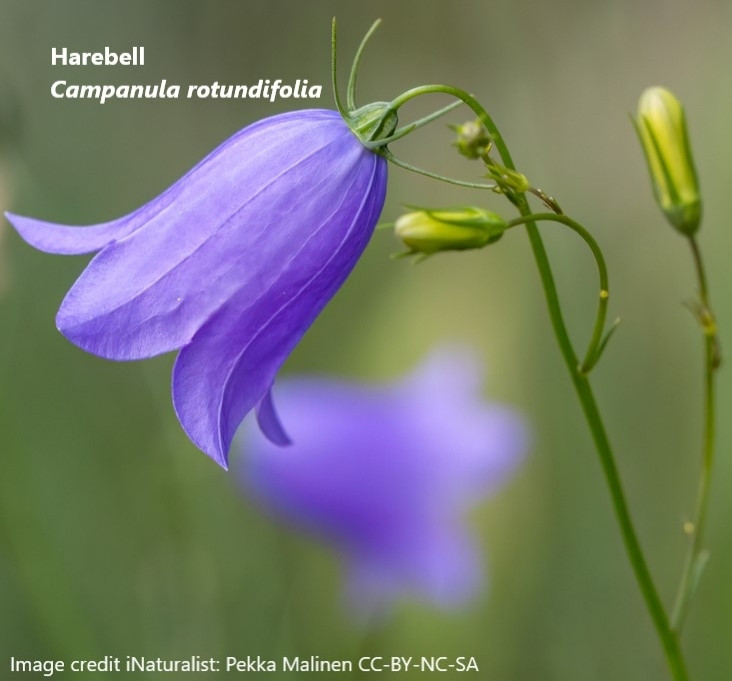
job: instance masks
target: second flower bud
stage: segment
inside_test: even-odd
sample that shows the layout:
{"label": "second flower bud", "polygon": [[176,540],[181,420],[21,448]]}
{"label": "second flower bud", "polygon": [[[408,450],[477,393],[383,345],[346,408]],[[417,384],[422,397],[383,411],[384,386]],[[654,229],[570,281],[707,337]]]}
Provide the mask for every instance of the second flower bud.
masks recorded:
{"label": "second flower bud", "polygon": [[671,224],[680,232],[688,236],[693,235],[699,227],[701,216],[701,200],[698,181],[692,157],[684,111],[681,102],[667,89],[660,87],[650,87],[643,92],[640,99],[635,124],[648,164],[654,192],[657,202]]}
{"label": "second flower bud", "polygon": [[499,239],[507,227],[506,221],[498,215],[489,211],[474,207],[457,207],[440,209],[419,209],[401,216],[395,223],[395,234],[409,249],[409,254],[422,254],[427,255],[442,251],[475,249],[483,247]]}

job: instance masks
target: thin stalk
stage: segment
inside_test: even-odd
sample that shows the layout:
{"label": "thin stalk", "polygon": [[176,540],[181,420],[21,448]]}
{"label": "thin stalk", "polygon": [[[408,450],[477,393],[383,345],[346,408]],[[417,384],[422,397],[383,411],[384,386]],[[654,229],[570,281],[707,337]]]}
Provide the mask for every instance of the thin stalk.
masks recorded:
{"label": "thin stalk", "polygon": [[[531,211],[525,196],[519,194],[516,198],[517,207],[522,216],[527,218],[526,227],[542,283],[549,313],[554,332],[597,450],[629,561],[665,654],[666,660],[674,681],[687,681],[688,677],[682,652],[675,632],[671,629],[668,617],[649,570],[630,515],[612,450],[588,377],[582,373],[563,318],[555,283],[544,245],[535,223],[530,219]],[[394,110],[414,97],[424,94],[441,92],[457,97],[472,109],[486,128],[505,166],[511,170],[516,169],[504,140],[490,116],[472,95],[456,87],[443,85],[427,85],[407,91],[391,103]]]}
{"label": "thin stalk", "polygon": [[483,183],[475,183],[452,178],[430,171],[419,168],[401,160],[395,156],[386,146],[376,151],[390,162],[406,170],[420,174],[430,178],[458,186],[475,189],[485,189],[492,190],[496,188],[495,184],[491,185]]}
{"label": "thin stalk", "polygon": [[458,99],[450,104],[416,121],[397,129],[393,134],[387,137],[370,142],[368,141],[362,141],[363,146],[369,149],[376,150],[389,144],[397,140],[430,123],[463,104]]}
{"label": "thin stalk", "polygon": [[[603,254],[598,244],[589,232],[579,223],[565,215],[552,213],[531,214],[531,222],[551,221],[565,225],[579,235],[589,247],[596,262],[598,270],[600,289],[598,299],[598,307],[592,335],[584,359],[578,369],[580,373],[587,374],[599,359],[603,345],[603,334],[607,313],[607,308],[609,297],[609,282],[607,268]],[[508,222],[509,228],[520,224],[526,224],[526,218],[521,217]]]}
{"label": "thin stalk", "polygon": [[338,111],[345,120],[347,113],[340,99],[337,82],[337,27],[336,18],[333,16],[331,28],[331,81],[335,104]]}
{"label": "thin stalk", "polygon": [[372,25],[362,40],[356,52],[349,77],[347,88],[347,106],[350,111],[356,110],[355,97],[357,75],[363,52],[367,42],[379,26],[382,19],[377,19]]}
{"label": "thin stalk", "polygon": [[671,620],[673,629],[678,635],[681,631],[702,570],[707,558],[707,554],[704,548],[704,534],[706,523],[714,458],[715,442],[716,399],[715,390],[715,372],[720,363],[719,349],[714,318],[710,308],[707,280],[702,257],[696,241],[692,235],[689,240],[696,271],[701,305],[699,312],[699,319],[704,335],[704,422],[701,464],[693,524],[690,530],[691,537]]}

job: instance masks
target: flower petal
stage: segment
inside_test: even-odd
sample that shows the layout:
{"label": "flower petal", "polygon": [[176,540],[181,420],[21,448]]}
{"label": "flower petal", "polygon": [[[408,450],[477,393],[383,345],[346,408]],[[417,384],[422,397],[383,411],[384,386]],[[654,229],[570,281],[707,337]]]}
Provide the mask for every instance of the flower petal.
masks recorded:
{"label": "flower petal", "polygon": [[26,236],[47,247],[86,250],[106,244],[69,291],[55,320],[60,331],[76,345],[94,354],[116,360],[140,359],[177,349],[189,343],[196,331],[229,299],[244,287],[265,289],[277,279],[277,258],[292,238],[290,223],[304,224],[296,218],[305,192],[321,200],[328,191],[331,197],[347,189],[352,168],[367,153],[336,112],[315,110],[273,116],[246,128],[220,146],[167,191],[136,212],[113,223],[82,229],[52,225],[45,237],[46,222],[30,225],[29,219],[20,219]]}
{"label": "flower petal", "polygon": [[275,409],[270,388],[265,395],[260,401],[256,408],[256,415],[258,424],[261,430],[270,441],[280,446],[286,446],[293,443],[284,428]]}
{"label": "flower petal", "polygon": [[[265,119],[243,129],[214,150],[163,193],[129,214],[112,221],[84,227],[58,224],[6,212],[5,216],[24,240],[32,246],[42,251],[55,254],[86,254],[100,250],[112,242],[125,238],[143,226],[187,190],[182,198],[187,202],[192,199],[189,182],[198,182],[215,170],[222,152],[234,146],[244,138],[251,136],[273,119],[286,119],[294,114],[285,114],[281,116]],[[333,112],[313,110],[313,118],[317,118],[317,114]]]}
{"label": "flower petal", "polygon": [[[303,183],[299,205],[294,206],[288,201],[274,209],[276,216],[271,230],[284,220],[290,222],[289,228],[281,230],[287,235],[287,248],[280,246],[270,254],[259,252],[258,257],[268,263],[270,271],[258,273],[264,281],[244,286],[213,315],[179,353],[173,372],[173,399],[178,418],[192,441],[223,466],[227,466],[227,453],[234,434],[244,415],[258,404],[269,389],[280,366],[313,321],[344,281],[368,242],[383,205],[385,191],[386,169],[384,159],[364,151],[357,166],[349,169],[349,186],[312,191],[315,178]],[[338,175],[332,165],[327,172],[322,167],[320,173],[331,184]],[[331,159],[321,158],[337,164],[343,153],[339,152]]]}
{"label": "flower petal", "polygon": [[[472,471],[466,478],[471,481],[469,487],[460,480],[455,481],[464,504],[481,497],[504,482],[516,470],[529,446],[529,436],[523,420],[511,409],[498,404],[486,403],[480,399],[481,388],[482,364],[478,356],[469,349],[458,344],[439,348],[431,353],[412,374],[408,375],[398,388],[406,398],[411,400],[415,431],[421,433],[423,446],[441,459],[439,452],[446,449],[453,450],[452,456],[461,471]],[[445,479],[443,489],[448,487]]]}
{"label": "flower petal", "polygon": [[90,253],[101,249],[112,241],[126,237],[140,227],[146,218],[140,215],[145,207],[139,211],[113,221],[88,227],[67,226],[26,217],[6,212],[5,216],[24,240],[37,249],[48,253],[69,255]]}

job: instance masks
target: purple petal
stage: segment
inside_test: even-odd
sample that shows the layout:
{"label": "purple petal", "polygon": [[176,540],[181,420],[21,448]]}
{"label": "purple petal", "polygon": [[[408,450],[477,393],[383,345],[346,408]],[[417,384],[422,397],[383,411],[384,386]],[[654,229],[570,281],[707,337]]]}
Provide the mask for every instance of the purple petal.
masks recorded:
{"label": "purple petal", "polygon": [[487,405],[480,399],[482,366],[477,356],[465,348],[458,346],[446,346],[432,352],[413,374],[406,377],[399,389],[413,401],[415,425],[435,447],[451,448],[461,459],[459,466],[472,470],[471,476],[473,497],[479,497],[499,485],[512,474],[522,459],[522,453],[529,449],[529,437],[522,420],[514,410],[493,404]]}
{"label": "purple petal", "polygon": [[[132,234],[172,203],[186,186],[190,177],[202,172],[215,160],[220,147],[212,152],[163,193],[131,213],[111,221],[86,227],[65,225],[39,220],[7,212],[5,216],[24,240],[32,246],[46,253],[68,255],[77,255],[95,252],[114,242],[122,239]],[[246,130],[245,129],[220,146],[224,146]]]}
{"label": "purple petal", "polygon": [[293,444],[283,449],[266,440],[255,428],[246,428],[247,486],[270,510],[335,544],[348,563],[353,603],[361,610],[382,606],[401,593],[419,593],[443,607],[467,602],[483,581],[476,546],[462,524],[467,507],[491,493],[516,467],[528,442],[522,420],[509,408],[484,402],[478,391],[479,365],[471,356],[454,350],[438,352],[404,380],[390,385],[370,386],[312,379],[283,381],[275,388],[277,402]]}
{"label": "purple petal", "polygon": [[[91,250],[111,238],[78,279],[65,298],[57,316],[57,327],[67,338],[85,350],[113,360],[140,359],[176,349],[188,344],[200,327],[231,297],[248,286],[252,298],[275,282],[283,262],[278,260],[298,227],[314,214],[329,209],[322,203],[348,191],[353,168],[364,156],[375,156],[366,151],[335,112],[314,110],[290,113],[269,118],[248,127],[224,143],[171,188],[138,211],[114,223],[83,229],[55,226],[22,219],[19,223],[24,235],[46,247]],[[90,232],[89,245],[81,234]]]}
{"label": "purple petal", "polygon": [[481,562],[473,540],[460,527],[454,527],[443,533],[433,532],[427,542],[404,545],[402,553],[375,560],[369,554],[348,556],[349,575],[346,589],[349,603],[356,611],[373,617],[387,612],[395,599],[405,593],[424,596],[436,605],[443,608],[453,608],[467,604],[485,582],[481,567]]}
{"label": "purple petal", "polygon": [[[222,158],[222,152],[228,150],[243,138],[249,138],[274,118],[270,118],[256,123],[241,130],[208,155],[163,193],[133,212],[115,220],[86,227],[63,225],[22,216],[6,212],[5,216],[25,241],[39,250],[55,254],[84,254],[94,252],[133,233],[180,197],[186,203],[197,200],[188,183],[194,182],[200,188],[204,183],[200,181],[217,173],[219,161],[228,159]],[[313,118],[319,113],[333,113],[331,112],[312,110]],[[285,114],[275,119],[283,119],[294,114]]]}
{"label": "purple petal", "polygon": [[91,253],[100,249],[115,240],[124,238],[139,228],[142,221],[136,213],[109,222],[87,227],[68,226],[39,220],[6,212],[5,216],[25,241],[39,250],[49,253],[66,255]]}
{"label": "purple petal", "polygon": [[[344,281],[368,242],[383,205],[386,171],[383,159],[366,152],[356,167],[349,169],[349,187],[334,192],[316,182],[321,195],[304,193],[285,230],[291,237],[267,260],[273,270],[265,287],[245,286],[222,307],[198,332],[190,344],[182,349],[175,364],[173,376],[173,397],[177,415],[190,438],[205,452],[224,466],[231,440],[244,415],[258,403],[273,383],[276,372],[313,321]],[[261,210],[280,212],[284,207],[264,205]],[[327,173],[331,179],[335,170],[332,166]]]}
{"label": "purple petal", "polygon": [[275,409],[270,388],[258,404],[256,408],[256,412],[257,422],[263,434],[273,443],[280,446],[287,446],[293,443],[287,434],[283,426]]}
{"label": "purple petal", "polygon": [[85,228],[57,225],[19,216],[8,216],[23,238],[40,249],[58,253],[82,253],[101,249],[66,295],[56,316],[57,327],[71,342],[94,354],[114,360],[135,360],[182,348],[172,375],[174,404],[184,429],[198,446],[224,466],[231,439],[245,413],[256,407],[263,430],[277,443],[289,441],[276,415],[268,391],[282,362],[352,269],[370,237],[383,205],[386,187],[386,161],[365,148],[335,111],[307,110],[271,117],[248,127],[227,140],[165,192],[136,211],[117,220]]}

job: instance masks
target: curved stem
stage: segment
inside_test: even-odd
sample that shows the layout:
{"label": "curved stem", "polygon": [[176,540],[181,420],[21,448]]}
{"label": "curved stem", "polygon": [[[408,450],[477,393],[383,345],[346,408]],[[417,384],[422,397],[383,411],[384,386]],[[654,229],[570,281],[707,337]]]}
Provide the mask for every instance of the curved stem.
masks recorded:
{"label": "curved stem", "polygon": [[[535,223],[530,219],[531,212],[525,195],[516,195],[516,204],[522,216],[527,218],[526,227],[544,290],[548,309],[554,332],[597,450],[625,547],[631,566],[664,651],[669,668],[675,681],[687,681],[688,675],[676,634],[670,627],[669,620],[650,573],[631,519],[612,450],[588,377],[579,371],[578,362],[562,314],[555,283],[544,245]],[[441,92],[457,97],[473,110],[487,130],[506,167],[515,171],[515,166],[504,140],[490,116],[473,96],[458,88],[442,85],[428,85],[408,91],[392,102],[392,108],[396,109],[414,97],[424,94]]]}
{"label": "curved stem", "polygon": [[609,282],[607,268],[603,254],[598,244],[589,232],[579,223],[565,215],[552,213],[542,213],[518,218],[508,222],[509,228],[521,224],[526,224],[528,218],[531,222],[550,221],[565,225],[579,235],[589,247],[597,264],[600,286],[598,308],[592,335],[584,359],[578,369],[580,373],[587,374],[597,362],[601,352],[603,341],[603,334],[607,313],[607,308],[609,297]]}
{"label": "curved stem", "polygon": [[504,141],[491,117],[474,97],[462,89],[452,86],[440,84],[432,84],[414,88],[405,92],[391,102],[391,109],[396,110],[413,98],[426,94],[441,93],[451,95],[462,101],[472,109],[486,128],[502,159],[505,166],[515,171],[515,168],[510,153]]}
{"label": "curved stem", "polygon": [[716,402],[714,376],[720,360],[716,326],[710,307],[707,280],[703,262],[696,240],[692,235],[689,239],[696,271],[701,305],[698,315],[704,336],[704,424],[701,467],[698,484],[694,519],[690,530],[691,538],[672,615],[672,627],[678,635],[681,631],[693,596],[708,555],[704,549],[704,535],[709,499],[710,486],[714,459]]}

